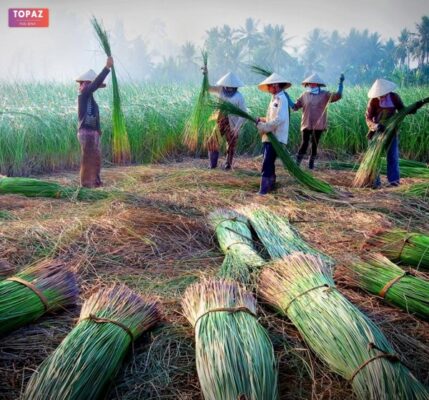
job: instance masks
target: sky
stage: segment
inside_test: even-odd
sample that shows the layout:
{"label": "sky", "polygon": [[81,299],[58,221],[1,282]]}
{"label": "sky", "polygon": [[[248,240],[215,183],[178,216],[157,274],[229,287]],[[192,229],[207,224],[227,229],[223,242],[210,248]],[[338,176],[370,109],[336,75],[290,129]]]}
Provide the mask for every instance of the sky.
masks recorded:
{"label": "sky", "polygon": [[[225,24],[237,27],[243,25],[246,18],[251,17],[260,22],[261,26],[267,23],[284,25],[287,36],[292,38],[290,43],[296,47],[302,45],[304,37],[315,27],[330,32],[337,29],[340,33],[347,33],[351,28],[366,29],[379,32],[383,39],[396,38],[404,27],[413,30],[423,15],[429,15],[429,0],[423,0],[266,0],[262,1],[248,0],[124,0],[0,0],[0,80],[6,79],[69,80],[89,68],[98,69],[102,57],[88,21],[93,14],[102,21],[107,28],[123,23],[126,37],[132,39],[141,35],[154,54],[163,55],[174,54],[182,43],[188,40],[202,46],[207,29]],[[50,26],[46,28],[8,28],[8,8],[43,7],[50,9]]]}

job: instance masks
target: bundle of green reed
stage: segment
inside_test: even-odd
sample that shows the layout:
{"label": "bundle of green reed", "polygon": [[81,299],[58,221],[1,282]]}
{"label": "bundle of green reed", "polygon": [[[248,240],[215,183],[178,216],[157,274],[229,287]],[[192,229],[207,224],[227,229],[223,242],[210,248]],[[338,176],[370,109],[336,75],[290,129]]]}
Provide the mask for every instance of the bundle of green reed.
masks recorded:
{"label": "bundle of green reed", "polygon": [[421,233],[411,232],[399,229],[385,230],[380,229],[373,232],[363,245],[363,249],[370,249],[379,252],[392,261],[413,266],[419,269],[429,269],[429,236]]}
{"label": "bundle of green reed", "polygon": [[396,135],[400,125],[407,115],[414,113],[425,104],[429,102],[429,97],[428,97],[410,105],[410,106],[405,107],[387,120],[385,133],[376,133],[373,139],[369,143],[368,149],[366,150],[359,168],[356,174],[353,184],[356,187],[369,187],[374,186],[377,177],[380,173],[380,169],[382,152],[388,149],[395,135]]}
{"label": "bundle of green reed", "polygon": [[28,383],[23,399],[58,400],[92,400],[102,398],[109,383],[115,375],[131,345],[141,334],[152,327],[160,319],[159,306],[156,301],[143,298],[125,286],[116,285],[112,287],[103,289],[92,295],[83,305],[78,323],[75,327],[66,337],[55,351],[41,364]]}
{"label": "bundle of green reed", "polygon": [[[201,88],[190,118],[185,127],[183,138],[184,143],[190,151],[194,152],[199,151],[208,139],[208,136],[215,134],[213,130],[213,124],[209,117],[210,117],[211,111],[208,107],[209,95],[209,81],[208,74],[204,72]],[[203,50],[202,55],[204,68],[207,72],[208,53]]]}
{"label": "bundle of green reed", "polygon": [[400,361],[394,350],[378,327],[342,295],[337,290],[327,265],[318,256],[294,253],[273,264],[266,266],[260,276],[260,295],[283,315],[288,316],[309,346],[332,370],[351,382],[354,391],[358,399],[367,400],[386,399],[419,400],[428,399],[429,394],[425,388]]}
{"label": "bundle of green reed", "polygon": [[256,314],[256,301],[253,295],[245,290],[240,284],[232,281],[211,279],[189,286],[185,293],[182,303],[185,316],[195,329],[196,363],[198,375],[203,395],[206,400],[269,399],[278,399],[276,364],[272,345],[266,330],[259,324]]}
{"label": "bundle of green reed", "polygon": [[[330,195],[335,195],[337,194],[334,188],[328,183],[316,178],[309,173],[302,170],[295,162],[284,146],[283,146],[271,132],[267,134],[279,158],[281,159],[284,166],[295,179],[305,186],[315,191]],[[253,122],[256,124],[257,120],[246,112],[242,110],[238,107],[228,102],[219,99],[210,101],[210,107],[221,112],[225,115],[235,115]]]}
{"label": "bundle of green reed", "polygon": [[407,186],[401,187],[400,191],[404,196],[419,197],[426,199],[429,199],[429,183],[424,182],[426,183],[420,183],[414,184]]}
{"label": "bundle of green reed", "polygon": [[47,312],[54,311],[75,303],[78,292],[78,288],[74,274],[61,261],[49,260],[46,260],[25,269],[15,275],[0,282],[0,334],[4,334],[38,319]]}
{"label": "bundle of green reed", "polygon": [[302,252],[306,254],[311,254],[320,256],[324,262],[333,267],[335,263],[333,259],[308,245],[301,237],[295,228],[291,225],[287,219],[279,216],[268,209],[259,207],[248,207],[242,212],[247,216],[252,227],[256,233],[259,239],[266,249],[272,259],[280,259],[295,252]]}
{"label": "bundle of green reed", "polygon": [[209,216],[209,220],[215,232],[221,249],[224,253],[225,257],[220,270],[219,276],[223,278],[227,278],[235,280],[243,284],[248,285],[253,281],[252,276],[258,272],[265,262],[258,254],[253,245],[253,241],[247,218],[234,210],[219,209],[212,212]]}
{"label": "bundle of green reed", "polygon": [[365,256],[362,260],[355,262],[350,266],[352,280],[361,288],[381,297],[389,303],[393,304],[410,313],[416,314],[426,319],[429,319],[429,281],[423,279],[401,269],[381,254],[373,253]]}
{"label": "bundle of green reed", "polygon": [[76,188],[63,186],[55,182],[39,180],[38,179],[15,177],[5,177],[0,179],[0,194],[17,194],[29,197],[37,197],[60,198],[85,201],[93,201],[107,198],[110,194],[106,191],[83,188]]}
{"label": "bundle of green reed", "polygon": [[[111,69],[112,75],[113,101],[113,108],[112,115],[113,123],[112,146],[112,152],[113,162],[119,164],[126,164],[131,162],[131,153],[128,135],[126,127],[124,114],[121,107],[121,101],[118,82],[114,65]],[[95,31],[100,44],[107,56],[111,56],[112,54],[108,34],[100,22],[94,17],[90,20]]]}
{"label": "bundle of green reed", "polygon": [[251,72],[253,72],[253,73],[267,77],[271,75],[272,73],[273,72],[269,69],[256,65],[251,65],[250,68]]}

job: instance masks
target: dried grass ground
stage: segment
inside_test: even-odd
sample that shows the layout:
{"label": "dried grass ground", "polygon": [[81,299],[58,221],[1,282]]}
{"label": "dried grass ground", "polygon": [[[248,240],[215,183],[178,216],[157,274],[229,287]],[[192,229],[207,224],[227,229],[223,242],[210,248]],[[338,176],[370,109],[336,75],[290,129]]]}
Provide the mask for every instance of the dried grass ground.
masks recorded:
{"label": "dried grass ground", "polygon": [[[325,170],[317,171],[316,175],[351,192],[354,196],[334,200],[305,191],[277,165],[280,187],[274,195],[258,197],[260,159],[239,158],[233,171],[207,170],[207,160],[188,160],[178,163],[103,169],[102,173],[107,190],[113,188],[119,193],[111,199],[90,203],[45,199],[28,199],[18,196],[0,196],[0,259],[7,259],[16,269],[45,256],[61,257],[77,271],[81,286],[81,299],[87,298],[97,286],[116,281],[124,282],[136,290],[161,297],[166,317],[161,325],[138,342],[111,387],[107,399],[201,399],[194,363],[193,331],[181,313],[180,301],[184,289],[202,276],[215,275],[223,259],[207,221],[206,215],[216,207],[237,207],[254,203],[266,206],[290,219],[308,242],[337,260],[336,280],[341,291],[373,319],[377,322],[415,375],[425,383],[429,384],[429,324],[385,304],[377,298],[351,286],[345,267],[358,253],[364,238],[375,228],[393,226],[429,231],[429,207],[427,202],[401,198],[395,189],[372,190],[348,188],[354,175],[350,172]],[[261,306],[262,323],[269,329],[279,359],[281,399],[353,399],[350,386],[320,363],[307,348],[290,322],[275,316],[269,308]],[[70,330],[79,314],[78,306],[73,309],[43,318],[0,339],[0,399],[17,399],[34,369],[54,349]],[[45,176],[64,184],[77,184],[77,172]],[[404,178],[404,183],[416,181]]]}

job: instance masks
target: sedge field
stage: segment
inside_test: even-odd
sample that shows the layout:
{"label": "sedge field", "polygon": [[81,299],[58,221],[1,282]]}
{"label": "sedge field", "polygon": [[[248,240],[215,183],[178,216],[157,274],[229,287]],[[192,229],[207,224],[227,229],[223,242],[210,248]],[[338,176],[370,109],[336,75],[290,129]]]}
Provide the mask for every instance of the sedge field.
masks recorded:
{"label": "sedge field", "polygon": [[[77,89],[75,85],[39,83],[24,84],[0,83],[1,98],[0,103],[0,174],[14,176],[25,176],[74,168],[78,167],[80,154],[79,144],[76,137],[76,109]],[[142,85],[122,84],[121,88],[122,104],[125,115],[133,162],[138,164],[168,160],[176,160],[186,153],[182,136],[185,125],[190,116],[198,91],[198,87],[182,85],[158,86],[152,84]],[[364,117],[367,101],[367,87],[348,87],[346,81],[343,100],[329,106],[329,129],[324,136],[321,147],[327,157],[345,159],[356,155],[365,150],[367,142],[366,136],[367,130]],[[400,148],[402,157],[428,162],[429,158],[429,142],[426,137],[429,130],[429,112],[423,108],[414,116],[408,117],[401,126]],[[111,163],[111,136],[112,132],[111,113],[111,89],[97,91],[95,95],[101,111],[103,157],[106,164]],[[251,114],[257,116],[264,116],[269,100],[269,95],[262,93],[252,86],[242,90]],[[259,153],[260,143],[255,127],[247,122],[240,138],[238,152],[242,154],[255,155]],[[429,87],[422,86],[398,89],[405,104],[409,104],[428,95]],[[290,131],[289,148],[294,153],[300,140],[299,126],[301,112],[292,112]],[[293,99],[297,99],[303,89],[295,85],[288,91]]]}
{"label": "sedge field", "polygon": [[[193,329],[184,317],[181,302],[185,288],[203,277],[216,275],[224,259],[208,221],[208,214],[216,208],[238,208],[245,206],[267,207],[290,221],[308,243],[336,260],[335,281],[340,291],[379,326],[405,364],[422,383],[429,385],[429,323],[385,303],[377,297],[359,289],[349,280],[347,267],[360,252],[360,247],[370,232],[377,228],[398,227],[413,230],[429,231],[429,207],[427,201],[402,196],[397,188],[387,188],[377,191],[369,189],[349,189],[354,174],[350,171],[335,171],[321,167],[314,174],[341,188],[347,188],[353,197],[335,199],[309,192],[296,183],[278,164],[280,188],[272,195],[261,197],[255,195],[259,184],[260,157],[238,157],[234,171],[208,170],[206,160],[185,157],[180,161],[136,166],[103,168],[102,175],[106,190],[112,190],[114,195],[106,199],[92,202],[77,202],[59,199],[27,198],[15,195],[0,195],[0,258],[6,259],[17,269],[46,257],[57,257],[77,273],[80,289],[79,306],[48,315],[3,337],[0,342],[0,400],[19,399],[33,371],[58,345],[76,323],[82,302],[101,286],[120,282],[141,293],[158,297],[162,305],[163,318],[160,324],[136,342],[106,394],[106,399],[130,400],[139,399],[202,399],[195,364],[195,345]],[[349,383],[330,371],[308,348],[291,322],[275,313],[268,305],[261,302],[258,309],[259,321],[267,330],[273,343],[279,370],[280,399],[354,399]],[[74,186],[78,184],[77,171],[44,174],[40,178]],[[404,178],[404,186],[419,180],[412,178]]]}

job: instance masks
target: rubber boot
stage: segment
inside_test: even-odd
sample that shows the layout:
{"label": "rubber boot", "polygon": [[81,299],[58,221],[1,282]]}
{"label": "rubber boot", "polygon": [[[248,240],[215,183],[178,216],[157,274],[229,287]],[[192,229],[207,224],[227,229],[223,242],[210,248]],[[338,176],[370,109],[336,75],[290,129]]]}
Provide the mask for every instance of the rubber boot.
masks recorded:
{"label": "rubber boot", "polygon": [[315,160],[314,158],[310,158],[309,161],[309,169],[312,170],[314,169],[315,164]]}
{"label": "rubber boot", "polygon": [[214,169],[217,168],[218,161],[219,155],[219,151],[209,151],[209,155],[210,165],[209,164],[210,169]]}
{"label": "rubber boot", "polygon": [[261,177],[260,189],[258,193],[260,195],[267,195],[270,189],[270,182],[271,182],[270,178],[265,177]]}
{"label": "rubber boot", "polygon": [[276,188],[276,175],[272,175],[269,179],[270,179],[270,182],[269,191],[274,191]]}
{"label": "rubber boot", "polygon": [[297,153],[296,159],[296,163],[299,167],[304,157],[304,155],[298,154]]}

